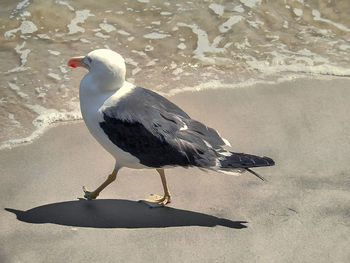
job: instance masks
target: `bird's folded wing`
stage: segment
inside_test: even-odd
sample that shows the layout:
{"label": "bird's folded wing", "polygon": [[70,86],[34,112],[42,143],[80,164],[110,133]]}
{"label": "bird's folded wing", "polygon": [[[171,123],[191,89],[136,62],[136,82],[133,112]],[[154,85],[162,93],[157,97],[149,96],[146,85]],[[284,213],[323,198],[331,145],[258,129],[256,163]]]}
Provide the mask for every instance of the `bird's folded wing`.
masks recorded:
{"label": "bird's folded wing", "polygon": [[215,130],[208,127],[197,121],[193,120],[182,110],[177,106],[160,95],[148,90],[140,88],[136,88],[133,92],[118,100],[116,104],[105,108],[100,112],[101,118],[100,126],[104,131],[113,143],[123,150],[137,157],[142,164],[151,167],[162,167],[167,165],[196,166],[209,167],[215,164],[216,153],[214,149],[219,149],[225,143]]}

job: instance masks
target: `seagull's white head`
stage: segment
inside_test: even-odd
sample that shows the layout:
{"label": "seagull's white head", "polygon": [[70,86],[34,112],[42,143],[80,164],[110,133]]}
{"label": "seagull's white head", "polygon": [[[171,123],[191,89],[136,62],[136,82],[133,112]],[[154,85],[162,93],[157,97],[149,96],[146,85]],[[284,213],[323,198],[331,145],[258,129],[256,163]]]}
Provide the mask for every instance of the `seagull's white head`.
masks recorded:
{"label": "seagull's white head", "polygon": [[91,52],[85,57],[74,57],[69,60],[68,65],[72,67],[83,67],[88,68],[89,72],[82,81],[82,83],[85,81],[95,85],[98,89],[103,90],[110,90],[119,89],[123,84],[125,80],[125,76],[126,72],[125,62],[122,56],[116,52],[108,49],[98,49]]}

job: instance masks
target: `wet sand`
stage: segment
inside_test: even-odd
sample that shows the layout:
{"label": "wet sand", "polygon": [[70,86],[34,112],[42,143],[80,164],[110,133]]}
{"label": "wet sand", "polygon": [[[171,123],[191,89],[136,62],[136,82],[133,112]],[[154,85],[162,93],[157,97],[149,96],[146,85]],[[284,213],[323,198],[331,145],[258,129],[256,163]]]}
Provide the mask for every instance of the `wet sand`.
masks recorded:
{"label": "wet sand", "polygon": [[237,177],[191,169],[176,168],[166,171],[173,202],[166,208],[150,209],[143,204],[135,202],[151,193],[162,193],[160,178],[154,170],[121,170],[116,181],[101,194],[97,201],[77,200],[83,196],[81,189],[82,184],[92,189],[100,184],[113,167],[113,160],[91,137],[83,123],[62,125],[52,128],[32,144],[0,152],[1,189],[0,208],[0,262],[241,262],[348,262],[350,255],[348,248],[350,231],[349,213],[350,209],[349,179],[350,133],[349,111],[350,80],[345,78],[329,80],[299,80],[273,85],[263,85],[231,90],[211,90],[179,94],[170,98],[193,117],[216,129],[231,142],[234,151],[270,156],[277,162],[275,167],[254,169],[269,181],[264,183],[248,173]]}

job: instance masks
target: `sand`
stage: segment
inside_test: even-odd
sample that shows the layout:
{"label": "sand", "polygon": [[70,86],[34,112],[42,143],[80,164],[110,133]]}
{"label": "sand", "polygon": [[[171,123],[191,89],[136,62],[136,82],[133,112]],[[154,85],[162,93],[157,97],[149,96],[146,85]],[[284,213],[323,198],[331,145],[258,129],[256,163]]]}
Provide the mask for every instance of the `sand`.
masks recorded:
{"label": "sand", "polygon": [[81,122],[52,128],[40,138],[31,144],[0,152],[1,190],[0,207],[0,262],[349,262],[350,228],[350,179],[349,175],[350,137],[349,104],[350,90],[350,79],[319,80],[305,79],[271,85],[263,85],[231,90],[211,90],[180,94],[170,98],[193,117],[219,130],[222,136],[230,140],[235,151],[270,156],[277,162],[275,167],[254,169],[269,180],[264,183],[248,173],[237,177],[191,169],[175,168],[166,171],[173,202],[168,207],[152,209],[136,201],[154,193],[162,193],[161,182],[155,170],[121,170],[116,181],[101,194],[98,200],[92,201],[79,200],[83,195],[80,187],[84,185],[92,189],[101,183],[113,167],[113,159],[95,141]]}

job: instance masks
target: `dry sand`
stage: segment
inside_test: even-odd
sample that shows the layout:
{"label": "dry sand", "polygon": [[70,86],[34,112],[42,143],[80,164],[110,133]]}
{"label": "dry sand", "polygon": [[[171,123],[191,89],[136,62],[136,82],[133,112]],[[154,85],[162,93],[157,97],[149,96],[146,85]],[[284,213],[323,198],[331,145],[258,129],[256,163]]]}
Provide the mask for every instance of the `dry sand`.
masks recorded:
{"label": "dry sand", "polygon": [[270,181],[264,183],[248,173],[238,177],[203,172],[197,169],[174,168],[167,171],[167,178],[174,202],[167,208],[150,209],[143,204],[135,202],[151,193],[162,193],[160,178],[154,170],[139,170],[123,169],[119,174],[116,182],[104,191],[96,201],[77,200],[82,196],[81,185],[93,188],[102,182],[113,166],[113,160],[94,140],[89,134],[83,123],[57,126],[51,129],[32,144],[0,152],[1,189],[0,208],[0,262],[222,262],[350,262],[350,175],[349,163],[350,149],[350,88],[350,79],[300,80],[273,85],[264,85],[232,90],[211,90],[177,95],[171,98],[193,117],[219,130],[222,136],[230,140],[234,151],[270,156],[277,162],[275,167],[255,169]]}

